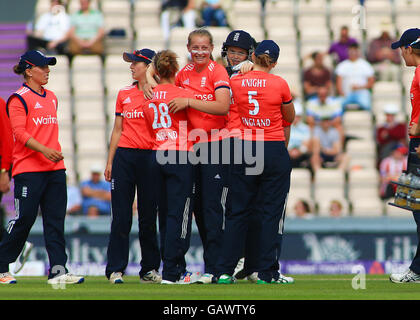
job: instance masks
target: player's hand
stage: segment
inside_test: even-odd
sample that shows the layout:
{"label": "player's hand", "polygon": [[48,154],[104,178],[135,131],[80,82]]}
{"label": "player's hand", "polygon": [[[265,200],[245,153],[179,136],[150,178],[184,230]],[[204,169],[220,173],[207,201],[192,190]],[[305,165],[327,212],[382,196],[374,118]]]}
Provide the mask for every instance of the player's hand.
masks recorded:
{"label": "player's hand", "polygon": [[149,100],[153,98],[153,90],[154,86],[152,84],[146,83],[143,87],[143,92],[145,99]]}
{"label": "player's hand", "polygon": [[415,148],[416,153],[419,158],[420,158],[420,146],[419,146]]}
{"label": "player's hand", "polygon": [[7,171],[5,172],[0,173],[0,192],[5,193],[9,191],[10,189],[10,181],[9,174]]}
{"label": "player's hand", "polygon": [[107,164],[104,172],[104,177],[107,182],[110,182],[111,181],[112,165],[113,164]]}
{"label": "player's hand", "polygon": [[254,67],[253,63],[249,62],[250,61],[246,61],[241,65],[240,72],[243,74],[245,74],[253,70],[253,65]]}
{"label": "player's hand", "polygon": [[169,110],[171,113],[175,113],[179,111],[184,110],[188,105],[188,98],[175,98],[169,102],[168,107],[169,105]]}
{"label": "player's hand", "polygon": [[417,124],[413,122],[411,123],[410,124],[408,128],[408,134],[412,136],[418,135],[417,134]]}
{"label": "player's hand", "polygon": [[45,147],[47,148],[43,149],[42,153],[45,157],[51,161],[56,162],[58,162],[64,159],[64,158],[61,152],[50,148]]}

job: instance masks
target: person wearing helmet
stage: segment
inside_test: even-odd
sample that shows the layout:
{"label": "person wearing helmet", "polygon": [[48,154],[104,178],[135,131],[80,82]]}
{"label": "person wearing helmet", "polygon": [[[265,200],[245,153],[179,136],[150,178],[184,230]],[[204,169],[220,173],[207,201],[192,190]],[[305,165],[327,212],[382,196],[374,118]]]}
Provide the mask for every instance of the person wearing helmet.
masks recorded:
{"label": "person wearing helmet", "polygon": [[[227,65],[226,69],[231,78],[240,73],[245,73],[251,70],[253,65],[251,61],[251,56],[257,45],[256,41],[248,32],[241,30],[235,30],[230,32],[222,46],[221,56],[226,59]],[[257,281],[256,273],[254,273],[257,264],[255,250],[257,250],[254,239],[258,238],[260,225],[258,219],[253,219],[247,233],[245,250],[242,254],[242,258],[239,261],[234,274],[239,280],[247,277],[249,281],[253,282]],[[232,99],[228,116],[228,123],[227,127],[230,133],[228,147],[229,145],[230,162],[227,169],[230,173],[233,166],[234,150],[240,150],[242,143],[240,139],[242,135],[240,130],[241,126],[241,121],[233,97]],[[231,211],[229,191],[227,192],[227,215]],[[230,181],[228,177],[226,190],[229,190]],[[247,257],[246,264],[244,258]]]}
{"label": "person wearing helmet", "polygon": [[230,32],[226,39],[223,43],[221,55],[227,60],[227,66],[226,68],[229,75],[230,76],[240,71],[241,66],[245,64],[251,64],[250,59],[251,55],[255,48],[257,44],[255,40],[248,32],[241,30],[235,30]]}

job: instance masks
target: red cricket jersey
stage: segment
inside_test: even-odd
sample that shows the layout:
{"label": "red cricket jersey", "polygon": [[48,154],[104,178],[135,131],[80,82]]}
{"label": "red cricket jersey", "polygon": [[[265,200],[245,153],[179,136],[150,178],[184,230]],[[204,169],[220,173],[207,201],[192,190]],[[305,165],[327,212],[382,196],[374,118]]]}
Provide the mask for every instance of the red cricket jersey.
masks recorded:
{"label": "red cricket jersey", "polygon": [[[235,103],[233,95],[231,93],[231,102],[229,108],[227,127],[229,131],[229,137],[241,137],[242,135],[242,127],[241,120],[239,116],[238,106]],[[232,75],[231,79],[236,76],[239,74],[235,74],[233,75]]]}
{"label": "red cricket jersey", "polygon": [[[211,60],[210,60],[207,66],[200,72],[196,72],[194,64],[189,64],[179,71],[177,75],[175,84],[180,87],[189,89],[193,91],[196,99],[207,101],[215,101],[215,91],[220,88],[225,88],[230,89],[230,81],[226,69],[221,65]],[[188,118],[193,128],[197,128],[204,129],[209,135],[212,129],[222,129],[226,127],[227,121],[227,116],[223,115],[214,115],[205,113],[192,108],[188,108],[187,111]]]}
{"label": "red cricket jersey", "polygon": [[[410,123],[418,123],[420,112],[420,66],[419,66],[415,69],[415,73],[411,86],[410,93],[410,97],[412,108]],[[410,138],[420,138],[420,136],[410,136]]]}
{"label": "red cricket jersey", "polygon": [[61,152],[61,147],[58,140],[59,134],[57,115],[57,111],[58,103],[55,94],[47,89],[43,89],[43,94],[39,94],[31,89],[25,83],[24,85],[10,97],[7,103],[7,108],[14,137],[13,160],[12,176],[22,173],[29,172],[56,171],[55,170],[65,169],[64,161],[54,162],[49,160],[40,152],[35,151],[25,146],[27,142],[31,137],[47,147]]}
{"label": "red cricket jersey", "polygon": [[192,141],[188,141],[188,135],[191,129],[187,126],[188,119],[186,109],[170,114],[168,105],[171,100],[177,97],[194,98],[194,94],[192,91],[178,87],[172,84],[160,84],[154,88],[154,95],[153,99],[146,101],[143,107],[143,109],[147,124],[153,138],[153,150],[174,150],[187,151],[191,149],[192,145]]}
{"label": "red cricket jersey", "polygon": [[121,136],[117,147],[146,149],[147,150],[152,148],[153,140],[147,127],[143,112],[143,106],[145,99],[142,91],[139,90],[136,83],[120,90],[117,97],[116,106],[116,116],[122,116],[123,118]]}
{"label": "red cricket jersey", "polygon": [[10,122],[6,112],[6,102],[0,97],[0,169],[10,170],[12,162],[13,146],[13,136]]}
{"label": "red cricket jersey", "polygon": [[[252,71],[244,75],[239,75],[231,79],[231,86],[234,100],[236,105],[238,106],[239,116],[241,120],[243,129],[252,129],[252,140],[277,141],[284,141],[285,139],[283,124],[283,117],[281,111],[282,105],[290,103],[292,99],[289,87],[286,81],[279,76],[259,71]],[[264,137],[256,136],[256,129],[264,129]]]}

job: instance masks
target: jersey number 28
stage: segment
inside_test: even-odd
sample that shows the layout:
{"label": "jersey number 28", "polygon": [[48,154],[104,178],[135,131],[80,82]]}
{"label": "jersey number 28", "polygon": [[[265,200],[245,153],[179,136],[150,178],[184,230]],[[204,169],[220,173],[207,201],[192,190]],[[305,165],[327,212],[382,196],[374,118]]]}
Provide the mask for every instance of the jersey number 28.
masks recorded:
{"label": "jersey number 28", "polygon": [[[158,107],[153,103],[149,103],[149,108],[152,108],[154,111],[154,117],[153,126],[152,124],[153,129],[168,128],[172,127],[172,122],[171,118],[169,114],[169,110],[168,106],[164,103],[160,103]],[[160,116],[159,118],[159,114],[160,112]]]}

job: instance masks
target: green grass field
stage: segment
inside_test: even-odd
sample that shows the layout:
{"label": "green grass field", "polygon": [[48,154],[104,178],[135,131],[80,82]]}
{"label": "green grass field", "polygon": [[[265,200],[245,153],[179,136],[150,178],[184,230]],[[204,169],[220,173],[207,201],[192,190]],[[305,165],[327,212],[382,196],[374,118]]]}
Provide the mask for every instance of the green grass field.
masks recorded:
{"label": "green grass field", "polygon": [[125,284],[112,285],[103,277],[86,277],[84,284],[74,285],[67,285],[65,289],[55,289],[46,283],[46,277],[16,277],[18,283],[13,285],[0,285],[0,300],[110,300],[420,300],[420,284],[395,284],[390,282],[387,275],[367,275],[366,280],[366,289],[360,289],[356,290],[352,288],[352,280],[355,275],[300,275],[295,277],[295,283],[286,285],[261,285],[251,284],[245,281],[240,281],[233,285],[169,285],[141,284],[135,276],[124,278]]}

